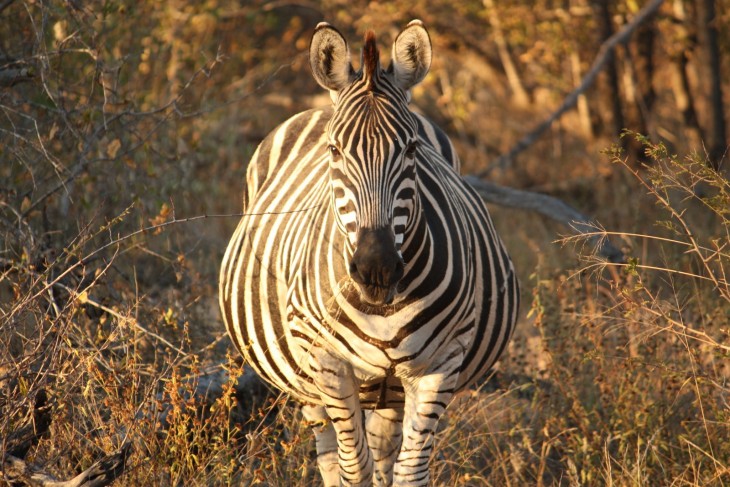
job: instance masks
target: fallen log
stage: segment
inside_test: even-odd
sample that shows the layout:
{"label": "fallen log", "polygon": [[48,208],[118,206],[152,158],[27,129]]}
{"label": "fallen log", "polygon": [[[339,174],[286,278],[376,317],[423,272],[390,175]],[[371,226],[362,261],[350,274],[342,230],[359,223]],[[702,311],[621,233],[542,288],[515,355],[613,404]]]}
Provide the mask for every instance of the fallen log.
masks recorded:
{"label": "fallen log", "polygon": [[0,479],[7,481],[10,485],[19,483],[34,487],[102,487],[110,484],[123,473],[126,460],[130,450],[129,444],[126,444],[118,451],[104,457],[96,462],[90,467],[71,479],[66,481],[60,480],[42,471],[42,469],[12,455],[8,455],[3,459],[2,468],[0,472]]}
{"label": "fallen log", "polygon": [[613,263],[623,262],[624,254],[610,242],[600,231],[600,226],[576,209],[559,199],[548,195],[501,186],[481,179],[473,174],[463,177],[480,195],[485,201],[503,206],[523,209],[533,211],[548,217],[570,228],[579,234],[585,234],[587,240],[593,244],[598,255]]}

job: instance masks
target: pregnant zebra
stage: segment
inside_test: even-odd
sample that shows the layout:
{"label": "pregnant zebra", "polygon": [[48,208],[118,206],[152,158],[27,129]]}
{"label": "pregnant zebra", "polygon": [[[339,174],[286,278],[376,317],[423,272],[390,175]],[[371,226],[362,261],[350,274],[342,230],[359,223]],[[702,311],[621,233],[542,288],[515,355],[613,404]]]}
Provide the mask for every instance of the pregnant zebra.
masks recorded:
{"label": "pregnant zebra", "polygon": [[332,107],[309,110],[288,119],[261,142],[248,166],[243,215],[223,258],[219,287],[222,313],[233,343],[262,378],[302,403],[303,417],[314,426],[318,465],[325,485],[427,485],[436,426],[454,394],[481,378],[502,353],[512,334],[518,307],[518,286],[513,265],[480,198],[459,175],[460,162],[450,141],[434,123],[408,109],[412,88],[426,77],[433,56],[429,36],[421,21],[414,20],[395,38],[388,68],[382,69],[374,32],[366,32],[359,70],[351,65],[349,48],[342,34],[326,22],[317,26],[310,45],[310,62],[315,80],[332,95]]}

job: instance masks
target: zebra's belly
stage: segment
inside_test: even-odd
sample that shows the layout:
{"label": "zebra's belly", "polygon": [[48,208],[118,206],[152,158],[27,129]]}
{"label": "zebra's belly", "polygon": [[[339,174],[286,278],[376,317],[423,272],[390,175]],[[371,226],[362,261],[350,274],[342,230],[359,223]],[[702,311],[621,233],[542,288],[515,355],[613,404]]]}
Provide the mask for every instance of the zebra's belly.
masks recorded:
{"label": "zebra's belly", "polygon": [[405,401],[405,391],[401,379],[393,376],[386,377],[372,380],[360,384],[360,389],[359,396],[361,407],[365,409],[381,409],[392,408],[399,409],[404,407]]}
{"label": "zebra's belly", "polygon": [[[297,362],[299,370],[308,371],[307,362],[313,347],[321,348],[345,362],[351,364],[354,375],[361,384],[361,399],[369,403],[377,403],[384,400],[383,395],[398,401],[402,399],[402,381],[422,375],[439,355],[454,339],[454,334],[458,329],[461,333],[459,341],[472,334],[464,334],[463,330],[475,327],[473,306],[460,319],[444,324],[441,314],[437,313],[424,321],[423,309],[428,307],[428,303],[416,301],[387,316],[364,313],[345,302],[326,320],[314,319],[311,314],[302,309],[302,313],[291,312],[293,308],[289,305],[288,324],[289,335],[286,341]],[[301,384],[308,388],[313,378],[308,377]]]}

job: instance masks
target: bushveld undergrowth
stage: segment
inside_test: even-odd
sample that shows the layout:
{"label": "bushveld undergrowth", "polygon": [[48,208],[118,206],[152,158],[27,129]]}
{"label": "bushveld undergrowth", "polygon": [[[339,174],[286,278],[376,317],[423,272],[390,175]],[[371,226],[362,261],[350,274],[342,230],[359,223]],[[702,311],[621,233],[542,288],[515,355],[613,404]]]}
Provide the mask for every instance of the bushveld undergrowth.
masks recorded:
{"label": "bushveld undergrowth", "polygon": [[[709,167],[700,153],[684,158],[669,154],[666,148],[637,134],[629,134],[643,145],[647,162],[640,168],[629,162],[618,148],[608,152],[612,162],[621,166],[660,215],[652,229],[643,233],[601,231],[626,243],[626,263],[609,265],[589,254],[576,270],[568,273],[537,269],[532,282],[533,300],[525,326],[535,327],[534,347],[520,338],[512,346],[510,356],[502,361],[497,378],[506,387],[490,395],[474,391],[454,407],[440,439],[441,453],[448,461],[437,467],[445,484],[540,485],[724,485],[730,482],[730,289],[727,272],[730,267],[730,180]],[[529,353],[542,355],[537,362]],[[584,237],[564,240],[574,243]],[[515,377],[523,369],[527,375]]]}
{"label": "bushveld undergrowth", "polygon": [[[310,104],[319,91],[305,67],[307,41],[321,14],[309,7],[280,8],[279,2],[168,2],[162,9],[157,2],[16,2],[0,2],[0,67],[27,68],[28,80],[0,88],[0,459],[15,455],[56,478],[69,479],[106,455],[121,449],[127,452],[126,468],[114,485],[312,485],[317,478],[312,434],[303,424],[297,405],[251,379],[227,340],[217,309],[217,273],[220,259],[238,218],[245,165],[259,139],[279,121]],[[496,209],[496,220],[520,271],[525,305],[512,345],[491,379],[456,398],[438,436],[432,476],[442,485],[730,485],[730,309],[727,271],[730,258],[730,186],[726,172],[710,169],[702,153],[680,156],[638,134],[627,134],[643,146],[643,165],[613,149],[606,155],[614,164],[599,164],[596,145],[562,125],[516,168],[501,175],[513,185],[538,185],[590,208],[607,227],[595,232],[622,245],[627,261],[612,265],[597,259],[584,239],[565,238],[563,251],[551,238],[554,228],[528,215],[516,226],[510,210]],[[437,50],[432,73],[415,99],[452,134],[468,171],[475,171],[520,136],[526,122],[545,112],[545,105],[517,110],[506,100],[506,85],[476,48],[484,30],[483,3],[432,2],[419,15],[431,26]],[[573,33],[563,24],[566,13],[548,4],[513,3],[518,15],[508,16],[512,47],[524,50],[525,76],[542,90],[543,103],[559,102],[571,82],[561,61],[584,46],[589,26],[577,11]],[[387,32],[399,11],[393,2],[370,2],[366,13],[342,1],[321,7],[329,20],[345,25],[369,22]],[[665,133],[678,124],[672,104],[663,99],[661,114]],[[472,21],[455,35],[439,11]],[[521,25],[527,15],[536,15],[535,32]]]}

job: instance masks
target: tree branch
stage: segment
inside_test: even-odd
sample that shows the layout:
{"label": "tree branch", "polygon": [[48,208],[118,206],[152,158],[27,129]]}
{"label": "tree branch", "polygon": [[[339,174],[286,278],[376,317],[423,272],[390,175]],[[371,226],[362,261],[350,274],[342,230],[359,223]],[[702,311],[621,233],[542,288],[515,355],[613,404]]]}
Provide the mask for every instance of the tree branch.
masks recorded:
{"label": "tree branch", "polygon": [[580,85],[567,96],[560,107],[551,115],[521,139],[506,153],[497,158],[490,166],[476,174],[481,178],[488,175],[495,169],[503,169],[511,164],[516,156],[530,146],[558,119],[567,111],[575,106],[580,95],[586,91],[594,82],[600,72],[610,60],[613,52],[618,44],[626,42],[636,29],[640,25],[658,10],[664,0],[651,0],[636,16],[633,20],[603,43],[591,68],[582,81]]}

